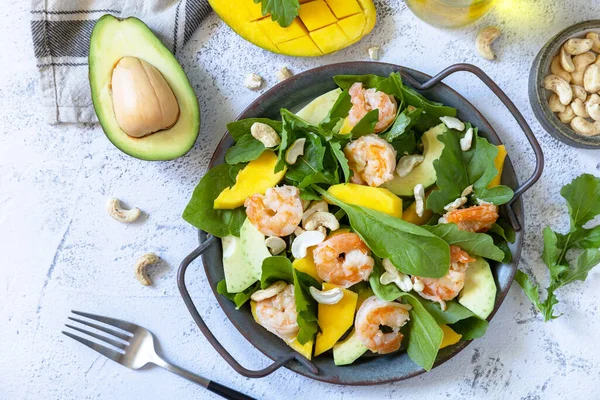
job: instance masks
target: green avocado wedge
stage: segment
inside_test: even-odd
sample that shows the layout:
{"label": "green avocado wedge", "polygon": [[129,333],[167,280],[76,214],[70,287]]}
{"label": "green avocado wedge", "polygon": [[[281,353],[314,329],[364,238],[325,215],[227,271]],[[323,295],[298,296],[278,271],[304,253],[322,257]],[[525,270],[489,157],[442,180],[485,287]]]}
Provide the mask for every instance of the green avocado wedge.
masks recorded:
{"label": "green avocado wedge", "polygon": [[[182,67],[174,56],[142,21],[136,18],[119,19],[109,15],[104,15],[95,24],[90,40],[89,63],[89,75],[93,105],[99,121],[108,139],[123,152],[139,159],[153,161],[175,159],[187,153],[193,146],[198,136],[200,124],[200,113],[196,95]],[[179,116],[173,126],[142,137],[129,136],[121,127],[116,119],[113,105],[112,78],[114,68],[123,57],[135,57],[146,62],[157,69],[170,87],[177,101],[179,108]]]}

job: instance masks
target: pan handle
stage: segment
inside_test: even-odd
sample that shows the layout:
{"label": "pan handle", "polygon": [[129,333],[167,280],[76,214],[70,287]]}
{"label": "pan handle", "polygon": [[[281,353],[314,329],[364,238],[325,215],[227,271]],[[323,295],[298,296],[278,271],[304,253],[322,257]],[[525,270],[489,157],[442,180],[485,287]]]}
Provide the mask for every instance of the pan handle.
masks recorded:
{"label": "pan handle", "polygon": [[185,274],[189,265],[212,245],[216,243],[217,239],[211,235],[186,257],[180,264],[177,278],[178,288],[183,299],[191,315],[203,334],[218,353],[235,371],[244,376],[250,378],[260,378],[269,375],[290,361],[295,359],[313,374],[318,374],[319,370],[314,364],[307,359],[296,352],[292,351],[276,360],[272,364],[261,370],[250,370],[244,367],[234,359],[231,355],[221,344],[212,333],[201,317],[188,291],[185,282]]}
{"label": "pan handle", "polygon": [[470,72],[479,78],[501,101],[511,113],[524,133],[530,144],[535,155],[536,163],[533,174],[522,184],[514,190],[514,196],[507,205],[508,209],[508,216],[513,228],[517,231],[521,230],[521,226],[512,207],[515,201],[537,182],[541,176],[544,166],[544,157],[540,146],[534,134],[523,116],[515,105],[499,86],[482,70],[478,67],[471,64],[461,63],[450,66],[423,83],[416,81],[413,77],[406,73],[402,74],[405,81],[418,90],[426,90],[430,88],[456,72]]}

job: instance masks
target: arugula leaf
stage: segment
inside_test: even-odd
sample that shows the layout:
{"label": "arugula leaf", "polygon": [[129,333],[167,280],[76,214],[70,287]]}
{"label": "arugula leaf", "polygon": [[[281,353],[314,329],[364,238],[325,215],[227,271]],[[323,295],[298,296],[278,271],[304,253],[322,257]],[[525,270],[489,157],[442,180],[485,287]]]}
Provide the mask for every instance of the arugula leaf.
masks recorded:
{"label": "arugula leaf", "polygon": [[397,116],[391,128],[385,133],[379,136],[391,143],[401,138],[409,133],[409,129],[417,123],[421,116],[423,112],[423,108],[407,108],[400,112]]}
{"label": "arugula leaf", "polygon": [[303,200],[315,201],[319,201],[322,200],[320,196],[310,187],[306,187],[301,189],[300,190],[300,198]]}
{"label": "arugula leaf", "polygon": [[221,164],[208,171],[200,181],[194,190],[192,197],[188,203],[182,215],[183,219],[197,228],[201,229],[217,237],[221,238],[230,234],[239,237],[241,227],[246,217],[245,209],[241,207],[231,210],[222,210],[213,208],[214,201],[225,188],[232,186],[235,182],[231,177],[230,172],[234,167],[227,164]]}
{"label": "arugula leaf", "polygon": [[324,162],[331,161],[332,155],[327,152],[327,148],[316,134],[308,132],[306,135],[307,140],[305,144],[304,155],[300,156],[294,165],[290,165],[285,177],[297,183],[296,187],[304,188],[312,184],[319,183],[336,184],[339,180],[337,170],[337,161],[333,167],[332,165],[326,166]]}
{"label": "arugula leaf", "polygon": [[374,262],[374,266],[371,274],[369,277],[369,283],[374,294],[379,298],[384,301],[393,301],[399,298],[402,293],[396,285],[392,283],[385,285],[381,284],[380,279],[381,275],[385,272],[385,270],[382,264],[382,260],[378,256],[373,255]]}
{"label": "arugula leaf", "polygon": [[450,263],[449,245],[442,239],[431,233],[426,229],[381,212],[363,207],[348,204],[338,199],[318,186],[314,185],[311,187],[327,200],[343,209],[347,214],[352,227],[361,237],[374,254],[382,258],[387,258],[405,274],[438,278],[447,274]]}
{"label": "arugula leaf", "polygon": [[352,138],[356,139],[362,136],[374,133],[375,127],[379,120],[379,109],[374,109],[366,113],[365,116],[352,128],[351,132]]}
{"label": "arugula leaf", "polygon": [[423,228],[434,234],[444,240],[449,245],[454,245],[459,247],[471,255],[479,256],[497,261],[502,261],[504,257],[503,251],[494,245],[493,239],[488,235],[484,233],[477,233],[460,230],[456,224],[451,223],[432,226],[423,226]]}
{"label": "arugula leaf", "polygon": [[425,132],[434,126],[438,125],[440,121],[439,118],[443,116],[450,116],[455,117],[457,113],[456,109],[451,107],[445,106],[441,103],[432,101],[428,99],[409,86],[403,84],[402,88],[404,100],[406,104],[414,107],[423,109],[424,113],[415,126],[422,132]]}
{"label": "arugula leaf", "polygon": [[510,224],[499,218],[496,223],[488,230],[488,233],[492,233],[499,236],[505,240],[510,243],[514,243],[516,239],[516,234],[514,230]]}
{"label": "arugula leaf", "polygon": [[257,140],[251,135],[244,135],[239,139],[237,143],[226,151],[225,160],[228,164],[232,164],[245,163],[256,159],[267,149],[261,142]]}
{"label": "arugula leaf", "polygon": [[270,13],[272,21],[277,21],[280,26],[284,28],[290,26],[295,17],[299,14],[300,5],[298,0],[254,0],[254,3],[261,3],[262,5],[261,11],[263,16],[264,16]]}
{"label": "arugula leaf", "polygon": [[235,303],[237,309],[238,309],[249,300],[251,296],[255,291],[259,290],[259,283],[257,282],[243,291],[238,293],[229,293],[227,290],[227,286],[225,280],[221,280],[217,285],[217,292]]}
{"label": "arugula leaf", "polygon": [[412,129],[406,133],[402,135],[398,138],[394,140],[391,144],[394,148],[399,156],[411,154],[415,154],[417,150],[417,141],[415,133]]}
{"label": "arugula leaf", "polygon": [[262,268],[260,284],[260,288],[264,289],[276,282],[282,280],[288,283],[293,283],[293,267],[291,262],[286,256],[272,256],[264,259],[262,263]]}
{"label": "arugula leaf", "polygon": [[342,149],[342,143],[335,141],[329,142],[331,151],[333,155],[337,160],[342,169],[344,177],[344,183],[348,183],[351,176],[351,171],[349,166],[348,161]]}
{"label": "arugula leaf", "polygon": [[298,342],[303,345],[314,338],[319,329],[317,316],[318,308],[317,304],[310,294],[309,287],[313,286],[320,290],[321,286],[316,280],[309,275],[300,271],[293,269],[294,292],[297,312],[297,322],[300,329],[297,336]]}
{"label": "arugula leaf", "polygon": [[346,89],[340,93],[337,99],[332,108],[329,112],[328,115],[319,125],[325,132],[334,132],[334,130],[341,120],[347,117],[352,106],[351,97]]}
{"label": "arugula leaf", "polygon": [[[539,312],[544,316],[544,320],[547,321],[558,318],[561,314],[555,316],[553,308],[558,302],[554,291],[577,280],[584,281],[591,269],[600,263],[600,225],[590,228],[583,228],[583,225],[600,215],[600,178],[587,174],[583,174],[561,189],[561,195],[566,199],[570,218],[570,231],[566,234],[559,234],[546,227],[543,232],[544,246],[542,259],[550,271],[550,281],[547,291],[547,296],[544,301],[540,301],[539,286],[532,282],[528,275],[521,271],[517,271],[516,280]],[[573,249],[584,249],[578,256],[574,265],[569,264],[567,257],[568,252]]]}

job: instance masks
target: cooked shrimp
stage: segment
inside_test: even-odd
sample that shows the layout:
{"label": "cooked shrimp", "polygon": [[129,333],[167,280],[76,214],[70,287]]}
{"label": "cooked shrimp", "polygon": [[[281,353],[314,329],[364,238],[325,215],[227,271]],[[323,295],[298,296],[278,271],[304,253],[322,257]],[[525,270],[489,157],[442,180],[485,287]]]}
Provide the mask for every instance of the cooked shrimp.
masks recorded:
{"label": "cooked shrimp", "polygon": [[[420,296],[426,299],[440,303],[442,311],[446,309],[445,301],[449,301],[458,296],[459,292],[463,289],[465,281],[468,264],[476,260],[458,246],[450,246],[451,254],[451,262],[448,274],[441,278],[433,278],[417,277],[413,276],[413,286]],[[419,287],[418,280],[422,283],[423,290],[417,290]]]}
{"label": "cooked shrimp", "polygon": [[449,223],[456,223],[459,229],[461,230],[473,232],[485,232],[490,229],[499,217],[497,206],[492,204],[483,204],[463,209],[458,209],[448,212],[445,216],[446,221]]}
{"label": "cooked shrimp", "polygon": [[267,236],[276,236],[280,237],[290,235],[298,226],[301,221],[303,212],[303,208],[299,193],[299,189],[293,186],[281,186],[267,189],[265,195],[255,194],[247,198],[244,204],[246,208],[246,213],[249,220],[261,233]]}
{"label": "cooked shrimp", "polygon": [[380,138],[376,135],[367,135],[349,143],[344,149],[344,153],[353,172],[352,179],[353,183],[362,184],[366,183],[370,186],[379,186],[393,179],[393,174],[396,167],[396,152],[392,145],[385,140]]}
{"label": "cooked shrimp", "polygon": [[367,246],[356,233],[342,233],[331,237],[318,245],[314,250],[313,255],[319,277],[324,281],[346,288],[362,281],[366,281],[371,273],[374,265],[374,261]]}
{"label": "cooked shrimp", "polygon": [[283,291],[279,293],[275,296],[261,301],[256,302],[256,315],[258,323],[270,332],[288,342],[292,341],[297,335],[299,328],[297,321],[297,315],[294,291],[294,284],[288,284]]}
{"label": "cooked shrimp", "polygon": [[397,104],[394,97],[383,92],[377,91],[374,89],[364,89],[361,82],[357,82],[350,87],[349,92],[351,97],[352,107],[349,112],[348,119],[348,123],[353,127],[370,111],[374,109],[379,109],[379,119],[375,127],[374,133],[381,132],[388,128],[394,121],[396,117],[397,108]]}
{"label": "cooked shrimp", "polygon": [[[376,353],[385,354],[393,352],[399,349],[403,336],[400,332],[400,328],[405,325],[409,318],[409,314],[410,306],[396,302],[386,302],[374,296],[367,299],[363,302],[356,315],[355,322],[355,331],[361,342],[370,350]],[[384,333],[381,328],[384,326],[391,330],[391,332]]]}

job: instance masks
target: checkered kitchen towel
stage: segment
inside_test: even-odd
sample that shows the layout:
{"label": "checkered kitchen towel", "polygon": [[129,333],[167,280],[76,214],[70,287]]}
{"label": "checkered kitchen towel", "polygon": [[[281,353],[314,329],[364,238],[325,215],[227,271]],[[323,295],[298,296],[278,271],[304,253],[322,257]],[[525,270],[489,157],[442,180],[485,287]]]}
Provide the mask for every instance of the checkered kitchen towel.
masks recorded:
{"label": "checkered kitchen towel", "polygon": [[40,74],[40,86],[42,94],[44,111],[49,123],[76,123],[97,121],[92,105],[88,76],[88,63],[89,39],[96,20],[108,13],[121,18],[135,16],[142,20],[153,30],[166,46],[175,53],[188,41],[199,24],[211,11],[207,0],[32,0],[31,23],[34,50]]}

